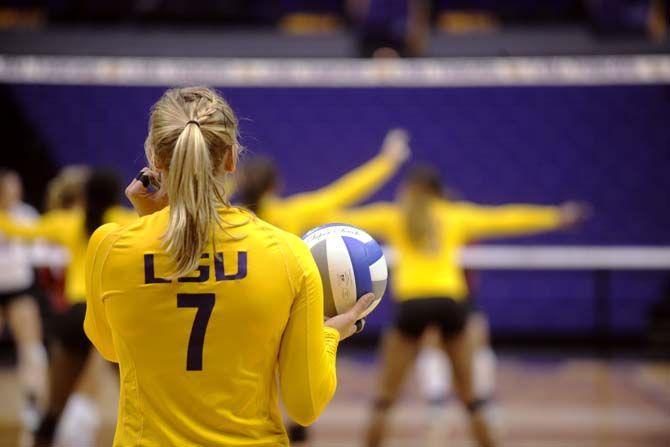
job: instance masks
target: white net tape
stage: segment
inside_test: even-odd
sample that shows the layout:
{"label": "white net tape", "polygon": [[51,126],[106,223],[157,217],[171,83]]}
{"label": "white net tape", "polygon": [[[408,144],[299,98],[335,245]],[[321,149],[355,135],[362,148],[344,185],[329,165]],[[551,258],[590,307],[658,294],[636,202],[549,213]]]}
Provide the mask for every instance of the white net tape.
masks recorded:
{"label": "white net tape", "polygon": [[[670,246],[544,246],[482,245],[463,248],[460,252],[459,262],[462,267],[474,269],[499,270],[513,269],[530,270],[670,270]],[[397,254],[391,246],[384,246],[384,254],[390,267],[397,263]]]}
{"label": "white net tape", "polygon": [[106,85],[183,85],[204,84],[217,86],[262,87],[434,87],[532,85],[602,85],[625,84],[670,84],[670,56],[664,55],[476,58],[390,60],[334,59],[238,59],[204,58],[142,58],[132,57],[14,56],[0,55],[0,82],[15,83]]}

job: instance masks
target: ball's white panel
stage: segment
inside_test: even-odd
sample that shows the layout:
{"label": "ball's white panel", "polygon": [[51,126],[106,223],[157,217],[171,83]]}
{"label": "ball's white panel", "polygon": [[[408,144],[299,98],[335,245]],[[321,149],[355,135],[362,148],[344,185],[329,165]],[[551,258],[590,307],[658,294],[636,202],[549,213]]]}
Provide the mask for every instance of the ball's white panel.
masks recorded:
{"label": "ball's white panel", "polygon": [[326,241],[326,248],[327,252],[329,276],[333,299],[334,304],[337,310],[338,314],[345,312],[351,308],[357,299],[356,294],[356,286],[353,268],[347,248],[341,237],[337,237],[329,236]]}
{"label": "ball's white panel", "polygon": [[369,234],[357,228],[351,226],[345,225],[332,224],[327,226],[319,227],[310,231],[304,236],[304,240],[310,248],[320,241],[330,237],[345,236],[351,237],[361,241],[361,242],[366,243],[374,239]]}
{"label": "ball's white panel", "polygon": [[372,241],[373,239],[369,234],[361,230],[354,227],[345,227],[342,231],[342,236],[348,236],[356,239],[364,243]]}
{"label": "ball's white panel", "polygon": [[383,281],[387,280],[388,276],[388,271],[386,261],[384,256],[380,258],[370,266],[371,279],[373,282],[378,281]]}
{"label": "ball's white panel", "polygon": [[375,309],[383,297],[387,284],[388,273],[386,261],[384,256],[383,256],[370,266],[370,272],[371,276],[373,293],[375,294],[376,298],[372,305],[364,312],[363,317],[367,316],[371,312]]}

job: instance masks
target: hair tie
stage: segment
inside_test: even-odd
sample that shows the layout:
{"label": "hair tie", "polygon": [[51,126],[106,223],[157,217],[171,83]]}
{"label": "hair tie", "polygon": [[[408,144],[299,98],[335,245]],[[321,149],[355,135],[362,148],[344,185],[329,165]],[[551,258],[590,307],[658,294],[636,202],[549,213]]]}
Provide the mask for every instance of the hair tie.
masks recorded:
{"label": "hair tie", "polygon": [[196,125],[200,128],[200,122],[197,120],[191,120],[187,121],[186,125],[184,126],[186,126],[192,123]]}

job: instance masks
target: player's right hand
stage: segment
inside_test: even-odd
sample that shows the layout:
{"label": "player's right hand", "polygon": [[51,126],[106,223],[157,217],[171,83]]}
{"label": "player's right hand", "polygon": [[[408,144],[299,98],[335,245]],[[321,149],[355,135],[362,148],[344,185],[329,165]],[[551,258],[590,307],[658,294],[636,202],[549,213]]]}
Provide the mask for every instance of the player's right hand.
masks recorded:
{"label": "player's right hand", "polygon": [[411,155],[411,150],[409,146],[409,135],[404,129],[391,129],[386,135],[381,151],[381,153],[394,159],[396,162],[401,163],[405,162]]}
{"label": "player's right hand", "polygon": [[[127,187],[125,191],[126,196],[129,200],[140,217],[151,214],[164,208],[168,205],[168,197],[164,185],[158,181],[159,177],[159,173],[144,167],[136,179],[135,177]],[[141,175],[145,176],[155,184],[160,184],[159,188],[155,190],[151,187],[145,186],[143,182],[138,179]]]}
{"label": "player's right hand", "polygon": [[359,323],[357,328],[357,323],[361,318],[362,315],[375,300],[375,295],[372,293],[368,293],[359,298],[352,308],[348,311],[339,315],[333,317],[325,321],[325,325],[339,331],[341,341],[362,330],[364,323]]}

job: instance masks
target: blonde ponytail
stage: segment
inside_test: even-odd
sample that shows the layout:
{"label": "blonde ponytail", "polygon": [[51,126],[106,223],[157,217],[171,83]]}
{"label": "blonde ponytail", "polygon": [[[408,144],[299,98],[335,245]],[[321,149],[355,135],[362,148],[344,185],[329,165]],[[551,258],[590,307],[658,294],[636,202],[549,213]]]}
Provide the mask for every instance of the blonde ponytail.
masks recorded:
{"label": "blonde ponytail", "polygon": [[404,211],[409,239],[414,246],[421,250],[432,252],[439,248],[439,239],[437,233],[437,224],[431,210],[432,197],[419,197],[404,205]]}
{"label": "blonde ponytail", "polygon": [[214,91],[204,88],[169,89],[153,108],[146,148],[150,163],[160,169],[167,167],[166,187],[170,206],[168,226],[163,238],[164,248],[175,264],[173,277],[186,275],[197,268],[201,255],[211,240],[214,244],[214,233],[217,228],[226,229],[217,209],[223,206],[230,206],[224,189],[224,160],[229,157],[236,161],[239,149],[237,141],[237,121],[230,106]]}
{"label": "blonde ponytail", "polygon": [[408,238],[415,248],[422,251],[433,252],[438,250],[441,242],[438,230],[441,224],[436,218],[433,211],[433,203],[443,195],[439,173],[434,166],[426,164],[416,164],[407,172],[403,183],[406,190],[412,193],[405,194],[405,198],[402,202]]}

